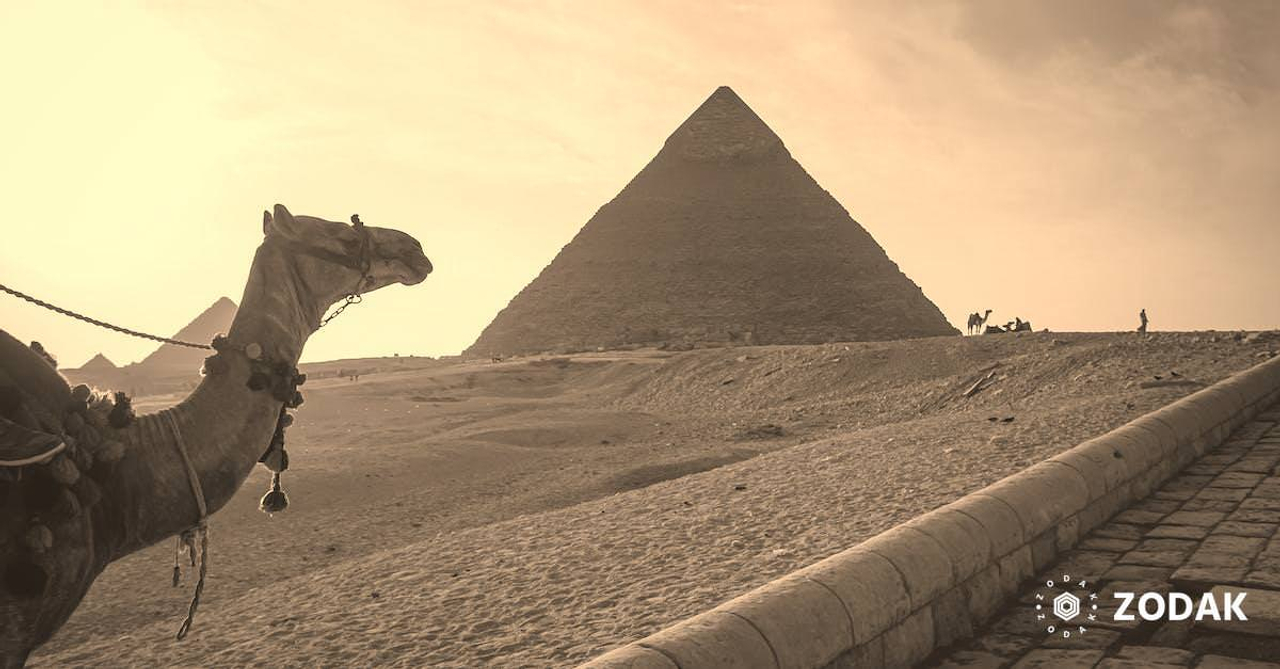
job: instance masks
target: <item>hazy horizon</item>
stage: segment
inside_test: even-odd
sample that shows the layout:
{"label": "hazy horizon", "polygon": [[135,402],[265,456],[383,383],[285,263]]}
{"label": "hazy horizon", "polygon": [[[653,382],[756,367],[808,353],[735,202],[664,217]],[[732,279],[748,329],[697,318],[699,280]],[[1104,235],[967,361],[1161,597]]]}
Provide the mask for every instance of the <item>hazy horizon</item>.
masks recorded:
{"label": "hazy horizon", "polygon": [[[664,140],[718,85],[729,85],[770,125],[809,173],[840,202],[959,329],[970,311],[993,309],[993,322],[1023,317],[1041,330],[1132,330],[1144,306],[1155,330],[1279,328],[1280,301],[1266,296],[1280,285],[1280,183],[1280,47],[1270,37],[1280,25],[1280,4],[1161,2],[1031,4],[1000,1],[899,7],[892,3],[813,3],[775,7],[762,3],[556,3],[316,5],[128,4],[64,14],[54,6],[11,5],[0,8],[0,53],[11,66],[0,172],[6,187],[6,244],[0,248],[0,282],[48,301],[132,328],[171,335],[223,295],[238,303],[253,250],[261,239],[261,211],[279,201],[296,213],[341,220],[356,212],[369,223],[415,234],[437,268],[424,285],[378,291],[311,340],[303,360],[458,353],[657,152]],[[120,366],[144,358],[156,345],[94,328],[0,294],[0,326],[23,340],[39,339],[70,368],[101,352]]]}

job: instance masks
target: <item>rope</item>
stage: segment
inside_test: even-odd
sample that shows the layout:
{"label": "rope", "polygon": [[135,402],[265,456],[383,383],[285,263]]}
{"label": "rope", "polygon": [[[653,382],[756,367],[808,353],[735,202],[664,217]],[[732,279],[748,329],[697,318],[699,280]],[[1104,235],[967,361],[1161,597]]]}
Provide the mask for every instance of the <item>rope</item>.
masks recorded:
{"label": "rope", "polygon": [[[199,518],[195,526],[183,532],[178,539],[180,548],[184,542],[192,553],[192,560],[194,561],[194,534],[198,534],[200,538],[199,576],[187,614],[176,636],[178,640],[184,639],[192,626],[204,587],[207,573],[208,530],[206,501],[198,475],[190,458],[179,426],[171,409],[162,412],[175,438],[175,443],[186,469],[193,495],[197,503]],[[175,557],[175,569],[177,569],[177,562]],[[177,575],[175,571],[175,586]]]}
{"label": "rope", "polygon": [[[0,284],[0,290],[13,296],[57,313],[110,330],[131,336],[173,345],[198,349],[213,350],[212,346],[153,335],[115,325],[48,303],[19,291]],[[360,236],[360,244],[357,256],[360,274],[355,287],[345,298],[344,302],[330,314],[322,319],[318,327],[323,327],[343,312],[347,307],[361,302],[366,282],[372,279],[369,273],[372,263],[370,256],[371,244],[370,233],[358,216],[354,213],[351,217],[352,225]],[[343,264],[341,260],[328,257],[329,260]]]}
{"label": "rope", "polygon": [[41,307],[97,326],[124,334],[136,337],[173,345],[199,349],[212,349],[210,345],[189,342],[153,335],[121,327],[68,310],[61,308],[0,284],[0,290],[14,296]]}
{"label": "rope", "polygon": [[[51,458],[66,449],[66,442],[61,442],[49,450],[42,453],[25,458],[10,460],[0,460],[0,468],[13,468],[20,467],[32,464],[41,464],[51,459]],[[12,423],[3,426],[9,428],[14,427]]]}
{"label": "rope", "polygon": [[207,571],[207,561],[208,537],[207,524],[202,524],[200,533],[201,537],[201,555],[198,581],[186,616],[176,635],[176,640],[183,640],[188,634],[193,623],[195,614],[204,588]]}

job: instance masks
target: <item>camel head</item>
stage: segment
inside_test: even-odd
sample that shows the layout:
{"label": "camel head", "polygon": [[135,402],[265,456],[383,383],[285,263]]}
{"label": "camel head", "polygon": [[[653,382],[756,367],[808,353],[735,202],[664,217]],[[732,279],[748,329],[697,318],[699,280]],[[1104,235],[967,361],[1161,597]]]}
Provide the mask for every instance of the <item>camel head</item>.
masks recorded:
{"label": "camel head", "polygon": [[307,216],[293,216],[283,205],[275,204],[273,213],[264,211],[263,229],[267,244],[275,244],[283,247],[304,287],[317,302],[315,306],[321,313],[330,305],[353,293],[366,293],[393,284],[413,285],[422,282],[433,270],[432,262],[425,256],[420,243],[410,235],[393,229],[364,226],[353,216],[354,225]]}

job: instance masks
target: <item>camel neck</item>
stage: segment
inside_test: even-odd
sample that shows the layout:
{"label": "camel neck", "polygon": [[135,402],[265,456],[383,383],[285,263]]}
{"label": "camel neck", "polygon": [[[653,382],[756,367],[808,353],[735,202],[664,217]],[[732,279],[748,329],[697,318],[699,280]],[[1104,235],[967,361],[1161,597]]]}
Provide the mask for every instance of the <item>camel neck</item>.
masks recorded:
{"label": "camel neck", "polygon": [[227,336],[233,345],[240,348],[257,343],[267,357],[293,365],[297,363],[306,340],[318,326],[321,310],[314,295],[295,265],[277,245],[264,242],[257,250],[238,311]]}
{"label": "camel neck", "polygon": [[[252,372],[250,360],[240,353],[222,354],[218,371],[207,375],[188,398],[172,409],[180,438],[165,417],[155,414],[141,416],[118,436],[126,443],[125,457],[116,465],[116,471],[104,485],[104,496],[111,499],[101,535],[101,556],[112,560],[150,545],[192,526],[200,517],[179,447],[187,451],[202,486],[210,514],[225,505],[239,488],[269,444],[282,403],[267,392],[250,390],[247,383]],[[240,307],[227,337],[239,349],[256,342],[269,359],[295,365],[313,328],[308,289],[281,252],[265,244],[257,252]]]}

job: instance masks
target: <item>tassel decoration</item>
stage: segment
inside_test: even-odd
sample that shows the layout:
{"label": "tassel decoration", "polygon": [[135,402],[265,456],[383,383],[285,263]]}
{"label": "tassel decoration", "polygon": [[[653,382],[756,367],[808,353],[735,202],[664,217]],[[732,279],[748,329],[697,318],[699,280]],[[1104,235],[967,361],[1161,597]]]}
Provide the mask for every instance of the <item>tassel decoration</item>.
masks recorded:
{"label": "tassel decoration", "polygon": [[285,510],[288,505],[288,500],[287,496],[280,486],[280,473],[273,473],[271,489],[264,495],[260,501],[260,509],[268,514],[272,514]]}

